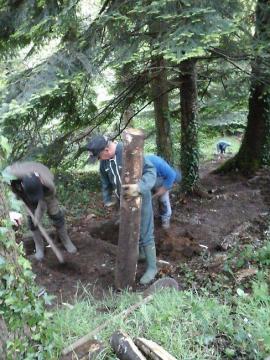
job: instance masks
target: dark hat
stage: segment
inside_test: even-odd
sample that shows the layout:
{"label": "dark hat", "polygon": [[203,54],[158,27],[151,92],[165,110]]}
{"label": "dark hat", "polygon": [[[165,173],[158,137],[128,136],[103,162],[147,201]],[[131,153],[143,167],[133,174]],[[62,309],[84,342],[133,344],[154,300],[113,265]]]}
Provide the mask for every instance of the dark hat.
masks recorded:
{"label": "dark hat", "polygon": [[31,174],[23,177],[21,182],[22,186],[23,189],[27,197],[32,204],[36,204],[42,199],[44,195],[43,188],[42,184],[38,176],[33,173]]}
{"label": "dark hat", "polygon": [[88,149],[90,153],[89,160],[91,163],[96,161],[98,159],[99,153],[105,149],[108,144],[108,140],[109,141],[107,137],[102,135],[97,135],[90,140],[87,145],[87,149]]}

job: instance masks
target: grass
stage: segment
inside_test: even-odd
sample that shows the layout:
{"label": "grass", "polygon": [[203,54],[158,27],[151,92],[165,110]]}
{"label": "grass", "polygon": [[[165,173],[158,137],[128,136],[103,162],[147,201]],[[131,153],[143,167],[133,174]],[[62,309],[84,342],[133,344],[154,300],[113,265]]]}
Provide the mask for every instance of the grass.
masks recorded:
{"label": "grass", "polygon": [[79,218],[87,213],[87,209],[91,208],[91,212],[94,213],[96,209],[96,215],[101,215],[100,213],[101,209],[97,209],[96,208],[96,201],[101,199],[101,192],[100,177],[97,168],[91,168],[90,171],[87,167],[87,170],[83,172],[78,172],[62,173],[56,176],[57,195],[58,195],[60,202],[62,206],[68,209],[68,213],[73,217],[77,217]]}
{"label": "grass", "polygon": [[156,294],[151,302],[141,307],[134,312],[124,321],[118,314],[141,298],[138,294],[125,293],[120,295],[112,294],[100,303],[89,294],[75,303],[72,309],[62,307],[56,312],[53,327],[59,335],[56,341],[59,349],[65,347],[76,339],[91,331],[108,319],[112,319],[110,323],[101,333],[97,334],[97,339],[105,343],[106,347],[105,351],[100,355],[99,359],[118,359],[110,350],[109,339],[114,331],[120,328],[126,332],[133,338],[138,336],[153,340],[162,346],[170,353],[178,359],[232,359],[262,359],[270,353],[270,329],[269,325],[270,309],[270,302],[268,286],[264,281],[253,282],[253,290],[251,294],[246,294],[242,291],[235,292],[226,302],[220,302],[217,297],[199,295],[190,291],[181,292],[164,290]]}

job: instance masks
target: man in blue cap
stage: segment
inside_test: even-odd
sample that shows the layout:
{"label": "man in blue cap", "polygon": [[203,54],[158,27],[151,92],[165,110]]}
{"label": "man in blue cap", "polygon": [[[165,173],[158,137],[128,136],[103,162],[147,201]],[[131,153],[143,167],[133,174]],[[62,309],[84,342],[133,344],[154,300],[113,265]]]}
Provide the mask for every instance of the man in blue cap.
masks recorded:
{"label": "man in blue cap", "polygon": [[37,225],[41,220],[46,210],[53,223],[59,237],[64,246],[69,253],[74,253],[78,250],[71,241],[68,235],[63,212],[61,210],[56,195],[56,189],[53,175],[49,169],[41,163],[33,162],[17,162],[3,170],[13,178],[10,183],[12,191],[24,202],[34,215],[34,222],[30,216],[28,219],[29,227],[32,233],[35,244],[35,258],[41,261],[44,257],[44,241],[42,235],[39,230]]}
{"label": "man in blue cap", "polygon": [[118,201],[120,201],[120,193],[123,192],[123,197],[135,197],[141,195],[142,199],[140,236],[139,247],[144,249],[147,266],[146,271],[140,280],[141,284],[145,285],[149,283],[154,279],[157,272],[156,259],[156,250],[154,238],[154,229],[151,191],[156,181],[156,171],[152,163],[144,157],[143,171],[142,176],[137,184],[122,185],[121,180],[123,147],[122,143],[117,143],[112,141],[105,136],[101,135],[97,135],[92,138],[87,145],[90,155],[90,163],[98,159],[100,162],[100,172],[104,205],[108,207],[113,206],[112,195],[114,193]]}

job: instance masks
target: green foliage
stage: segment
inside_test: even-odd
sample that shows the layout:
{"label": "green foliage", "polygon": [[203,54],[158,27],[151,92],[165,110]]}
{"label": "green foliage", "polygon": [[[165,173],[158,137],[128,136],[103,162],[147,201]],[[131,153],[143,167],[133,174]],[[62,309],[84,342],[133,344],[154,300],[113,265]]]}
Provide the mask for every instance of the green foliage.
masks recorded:
{"label": "green foliage", "polygon": [[260,264],[269,266],[270,264],[270,241],[268,241],[265,246],[258,250],[258,251],[256,255],[255,260],[257,260]]}
{"label": "green foliage", "polygon": [[[96,107],[91,99],[96,97],[91,88],[85,89],[83,95],[81,87],[84,82],[83,75],[79,73],[71,79],[63,78],[59,75],[56,85],[46,88],[39,89],[39,93],[33,94],[23,103],[14,100],[10,103],[1,105],[6,108],[2,117],[3,122],[2,127],[4,134],[13,142],[13,151],[11,155],[11,159],[19,159],[26,156],[29,159],[34,158],[44,162],[51,166],[58,165],[61,160],[67,157],[67,150],[70,146],[69,141],[74,131],[85,127],[88,123],[88,117],[96,112]],[[71,148],[75,150],[76,146]]]}
{"label": "green foliage", "polygon": [[[9,335],[7,341],[5,350],[7,354],[7,359],[53,359],[54,344],[53,339],[54,335],[53,331],[47,329],[50,321],[51,315],[46,309],[46,305],[50,305],[51,297],[46,294],[40,298],[38,288],[33,281],[35,277],[31,269],[31,264],[25,259],[22,245],[16,245],[14,234],[9,220],[1,216],[0,232],[0,315],[5,321]],[[10,151],[6,141],[1,136],[1,168],[4,163],[3,153],[7,153]],[[1,190],[3,198],[8,199],[8,191],[1,176]],[[0,204],[1,215],[9,216],[5,209],[5,204]]]}
{"label": "green foliage", "polygon": [[54,37],[55,33],[64,34],[69,30],[76,19],[74,15],[74,6],[76,3],[71,0],[57,1],[58,0],[36,1],[25,0],[19,1],[14,1],[0,0],[0,18],[3,25],[3,30],[0,37],[0,54],[9,51],[12,53],[15,49],[21,48],[30,44],[32,47],[39,46],[43,41]]}
{"label": "green foliage", "polygon": [[[196,57],[211,57],[213,49],[220,47],[228,48],[233,43],[235,52],[240,52],[238,34],[240,30],[247,43],[247,30],[252,21],[244,21],[250,14],[249,2],[245,2],[244,9],[240,1],[226,1],[220,4],[215,1],[152,1],[139,0],[135,3],[118,1],[109,2],[103,13],[94,20],[90,17],[85,17],[80,11],[81,2],[70,0],[64,1],[34,2],[25,0],[13,5],[3,0],[2,12],[3,18],[8,19],[7,32],[6,36],[2,41],[3,46],[13,49],[21,45],[24,49],[13,68],[10,62],[7,70],[4,66],[3,86],[1,96],[3,103],[1,113],[5,134],[14,145],[12,159],[38,159],[50,166],[56,167],[60,161],[70,167],[81,154],[84,147],[73,140],[81,129],[88,128],[89,132],[97,127],[100,132],[116,131],[116,124],[124,111],[131,103],[135,112],[152,99],[149,83],[149,75],[151,71],[150,61],[153,56],[164,56],[167,60],[169,82],[179,76],[178,64],[185,59]],[[201,113],[204,118],[215,117],[234,108],[242,108],[246,87],[245,82],[239,93],[240,76],[235,72],[231,74],[234,67],[230,65],[224,66],[224,60],[211,62],[202,60],[199,71],[200,86],[199,93],[202,97]],[[92,79],[107,66],[115,71],[117,81],[107,82],[106,86],[115,96],[114,101],[104,103],[104,107],[98,116]],[[59,43],[54,49],[54,53],[49,53],[49,45],[55,42]],[[228,90],[226,100],[223,95],[221,81]],[[39,60],[39,53],[47,45],[48,51]],[[179,120],[179,112],[173,121],[171,118],[171,128],[175,128],[175,122]],[[177,162],[179,158],[179,143],[175,143]],[[30,40],[35,45],[29,50],[26,46]],[[211,82],[209,89],[205,91],[210,78]],[[30,63],[30,67],[23,64]]]}
{"label": "green foliage", "polygon": [[81,218],[81,216],[85,216],[90,207],[91,209],[91,213],[98,215],[102,215],[103,214],[102,210],[95,205],[98,197],[100,197],[100,176],[98,170],[95,171],[91,170],[79,173],[77,171],[71,172],[61,172],[61,174],[56,174],[57,194],[60,200],[60,203],[70,210],[68,211],[72,216]]}

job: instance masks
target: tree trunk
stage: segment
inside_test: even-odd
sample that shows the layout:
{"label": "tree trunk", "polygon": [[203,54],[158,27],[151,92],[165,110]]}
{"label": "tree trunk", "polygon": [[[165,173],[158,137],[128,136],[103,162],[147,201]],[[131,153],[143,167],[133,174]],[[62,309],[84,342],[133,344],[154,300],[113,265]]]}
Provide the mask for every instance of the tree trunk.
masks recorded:
{"label": "tree trunk", "polygon": [[197,111],[197,87],[196,64],[196,60],[186,60],[180,63],[180,95],[181,117],[181,168],[183,176],[182,185],[183,192],[193,192],[197,184],[199,177],[199,159],[198,136]]}
{"label": "tree trunk", "polygon": [[[115,284],[116,288],[121,289],[133,287],[135,283],[135,278],[137,266],[138,250],[138,244],[140,233],[141,205],[141,196],[126,200],[121,193],[120,206],[120,222],[118,248],[115,276]],[[124,146],[123,153],[122,184],[133,184],[138,182],[142,175],[143,153],[143,149],[144,135],[142,131],[134,129],[128,129],[123,132],[123,138]]]}
{"label": "tree trunk", "polygon": [[156,134],[157,154],[162,157],[170,163],[174,162],[173,161],[173,156],[171,135],[170,126],[169,105],[168,92],[167,72],[166,74],[165,62],[164,58],[162,56],[152,59],[152,65],[153,69],[152,72],[153,80],[151,81],[152,93],[154,100],[155,123],[156,127]]}
{"label": "tree trunk", "polygon": [[252,65],[251,80],[249,103],[249,110],[246,129],[242,144],[237,155],[225,163],[218,171],[228,171],[238,169],[244,174],[251,174],[264,165],[270,165],[270,73],[267,61],[270,55],[270,6],[268,0],[258,0],[256,10],[256,17],[254,41],[255,60]]}
{"label": "tree trunk", "polygon": [[5,360],[7,357],[6,350],[6,346],[8,339],[9,338],[7,329],[5,321],[1,315],[0,318],[0,359]]}
{"label": "tree trunk", "polygon": [[123,115],[122,124],[121,128],[128,127],[132,127],[133,125],[133,119],[134,111],[130,105],[124,112]]}

